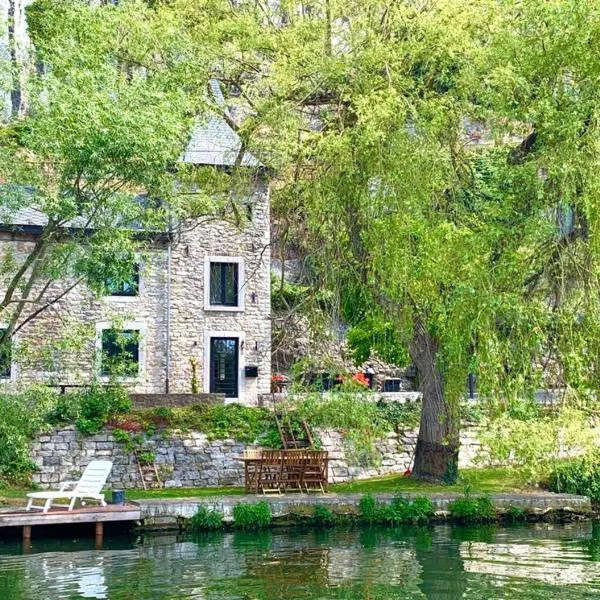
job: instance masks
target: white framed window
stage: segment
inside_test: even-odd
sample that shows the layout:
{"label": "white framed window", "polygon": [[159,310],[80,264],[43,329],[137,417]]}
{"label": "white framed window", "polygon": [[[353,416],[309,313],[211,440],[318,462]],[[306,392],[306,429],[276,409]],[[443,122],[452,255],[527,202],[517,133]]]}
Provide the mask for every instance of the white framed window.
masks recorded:
{"label": "white framed window", "polygon": [[110,278],[107,278],[104,283],[107,297],[130,298],[139,296],[140,284],[139,263],[136,263],[130,277],[118,280]]}
{"label": "white framed window", "polygon": [[204,306],[206,311],[221,311],[240,312],[244,311],[244,296],[245,282],[244,259],[240,257],[216,256],[206,256],[204,266]]}
{"label": "white framed window", "polygon": [[227,402],[241,401],[244,397],[245,389],[245,333],[241,331],[215,330],[207,330],[204,334],[204,369],[203,376],[204,390],[209,393],[217,393],[224,394]]}
{"label": "white framed window", "polygon": [[145,344],[146,328],[145,324],[137,322],[127,322],[116,324],[108,322],[101,322],[96,325],[96,369],[101,379],[106,380],[113,378],[123,381],[136,381],[143,374],[145,363]]}
{"label": "white framed window", "polygon": [[120,302],[128,302],[137,300],[142,294],[144,289],[143,280],[141,273],[141,261],[137,260],[129,277],[121,279],[106,278],[104,281],[104,291],[103,298],[106,300]]}

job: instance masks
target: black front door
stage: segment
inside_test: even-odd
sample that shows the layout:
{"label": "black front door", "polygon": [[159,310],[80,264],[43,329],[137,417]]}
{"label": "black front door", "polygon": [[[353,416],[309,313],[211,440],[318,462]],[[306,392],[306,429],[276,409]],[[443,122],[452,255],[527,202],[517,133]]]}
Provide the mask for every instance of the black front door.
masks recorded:
{"label": "black front door", "polygon": [[223,394],[229,398],[238,398],[238,362],[239,338],[211,338],[210,343],[210,392]]}

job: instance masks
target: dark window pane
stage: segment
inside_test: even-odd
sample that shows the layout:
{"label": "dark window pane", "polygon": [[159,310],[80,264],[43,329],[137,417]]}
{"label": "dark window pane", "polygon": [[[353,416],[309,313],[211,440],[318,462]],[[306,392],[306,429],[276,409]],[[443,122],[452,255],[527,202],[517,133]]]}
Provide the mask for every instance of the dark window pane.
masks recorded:
{"label": "dark window pane", "polygon": [[102,343],[101,374],[105,376],[137,376],[139,368],[139,331],[133,330],[120,330],[108,329],[102,331]]}
{"label": "dark window pane", "polygon": [[[0,378],[9,378],[11,375],[12,349],[12,340],[5,346],[0,346]],[[0,329],[0,333],[2,336],[7,329]]]}
{"label": "dark window pane", "polygon": [[139,289],[139,265],[135,264],[133,272],[129,278],[120,280],[121,279],[107,278],[105,281],[105,286],[106,294],[110,296],[137,296]]}
{"label": "dark window pane", "polygon": [[211,263],[210,268],[210,305],[216,305],[221,304],[222,289],[221,288],[221,263]]}
{"label": "dark window pane", "polygon": [[210,305],[238,306],[238,263],[211,263],[210,268]]}

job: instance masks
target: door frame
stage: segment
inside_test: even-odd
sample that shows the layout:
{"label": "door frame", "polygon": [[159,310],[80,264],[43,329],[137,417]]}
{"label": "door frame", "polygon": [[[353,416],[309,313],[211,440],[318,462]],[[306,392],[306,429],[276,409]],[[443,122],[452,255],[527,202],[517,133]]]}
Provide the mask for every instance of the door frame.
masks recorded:
{"label": "door frame", "polygon": [[245,395],[245,335],[244,331],[205,330],[204,335],[204,356],[203,383],[204,390],[208,393],[210,390],[211,338],[238,338],[238,396],[235,398],[225,398],[226,403],[238,402],[243,403]]}

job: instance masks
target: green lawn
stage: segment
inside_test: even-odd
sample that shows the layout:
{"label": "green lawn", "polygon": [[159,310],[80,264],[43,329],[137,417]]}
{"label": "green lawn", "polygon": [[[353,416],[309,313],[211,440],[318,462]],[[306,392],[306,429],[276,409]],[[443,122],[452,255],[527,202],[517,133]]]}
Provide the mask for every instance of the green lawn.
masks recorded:
{"label": "green lawn", "polygon": [[[346,492],[365,493],[391,493],[414,492],[423,494],[448,491],[464,492],[467,488],[474,493],[513,492],[531,491],[522,482],[518,470],[503,468],[487,468],[485,469],[466,469],[461,471],[459,483],[454,485],[436,485],[397,475],[342,484],[330,485],[330,491],[340,493]],[[224,495],[241,495],[245,491],[240,487],[222,487],[220,488],[175,488],[145,491],[141,490],[127,490],[126,495],[130,500],[158,498],[182,498]],[[27,489],[0,489],[0,498],[5,498],[10,504],[23,503]]]}
{"label": "green lawn", "polygon": [[376,493],[395,492],[399,493],[406,492],[434,493],[439,492],[464,492],[467,488],[474,493],[513,492],[532,491],[523,482],[518,471],[514,469],[502,468],[487,468],[483,469],[461,469],[459,481],[456,485],[442,485],[429,483],[397,475],[330,486],[331,490],[337,492],[349,492]]}

